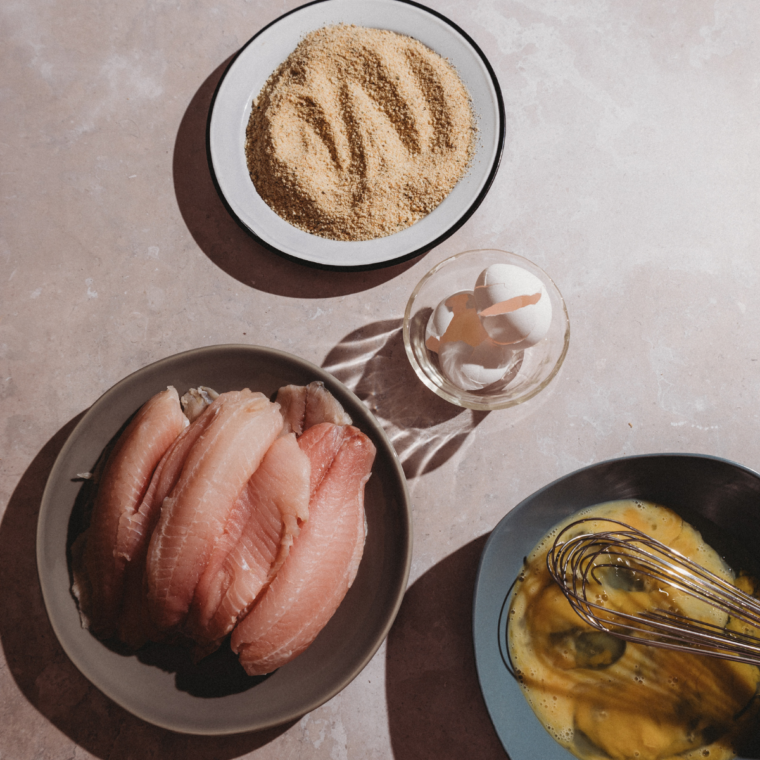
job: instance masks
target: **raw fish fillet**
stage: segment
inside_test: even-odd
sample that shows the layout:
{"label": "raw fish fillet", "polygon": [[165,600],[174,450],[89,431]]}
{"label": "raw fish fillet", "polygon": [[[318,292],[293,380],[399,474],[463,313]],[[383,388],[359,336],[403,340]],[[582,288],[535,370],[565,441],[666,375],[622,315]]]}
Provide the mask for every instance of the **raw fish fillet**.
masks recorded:
{"label": "raw fish fillet", "polygon": [[[335,612],[355,577],[363,551],[366,533],[363,503],[365,486],[375,454],[375,447],[366,436],[354,427],[340,427],[337,434],[320,425],[306,431],[298,441],[312,460],[312,469],[323,473],[309,504],[309,520],[302,526],[286,560],[260,600],[232,632],[231,645],[249,676],[266,674],[289,662],[308,647]],[[330,466],[318,462],[315,469],[315,458],[323,457],[338,440],[340,444]]]}
{"label": "raw fish fillet", "polygon": [[320,423],[308,429],[308,435],[302,435],[298,440],[299,447],[309,458],[311,467],[310,490],[311,499],[313,498],[333,463],[347,435],[353,435],[355,428],[331,423]]}
{"label": "raw fish fillet", "polygon": [[181,409],[177,391],[171,386],[150,399],[137,413],[118,440],[106,463],[93,508],[90,524],[83,538],[81,557],[75,559],[73,592],[78,596],[84,617],[89,619],[89,627],[97,635],[106,639],[114,634],[122,601],[127,566],[133,555],[138,542],[132,534],[131,521],[139,508],[157,464],[188,422]]}
{"label": "raw fish fillet", "polygon": [[[215,418],[215,408],[209,403],[176,439],[164,455],[155,470],[149,486],[140,506],[130,519],[129,528],[137,546],[132,552],[132,560],[127,567],[123,604],[119,618],[119,639],[133,649],[137,649],[148,641],[161,639],[161,633],[150,617],[147,606],[147,584],[145,576],[145,566],[149,542],[159,517],[162,503],[177,483],[190,450]],[[226,398],[218,402],[218,406],[225,402]]]}
{"label": "raw fish fillet", "polygon": [[282,428],[283,421],[277,404],[269,402],[264,395],[247,390],[224,393],[209,407],[212,417],[206,429],[189,451],[178,481],[167,498],[163,500],[159,519],[150,541],[146,562],[149,612],[159,629],[168,630],[180,625],[185,620],[199,580],[224,532],[238,497]]}
{"label": "raw fish fillet", "polygon": [[279,389],[276,400],[280,405],[285,423],[284,432],[294,432],[299,436],[307,429],[322,422],[331,422],[337,425],[350,425],[352,420],[334,396],[326,389],[321,381],[315,381],[305,386],[289,385]]}
{"label": "raw fish fillet", "polygon": [[182,406],[185,413],[191,423],[220,395],[214,390],[205,386],[200,386],[197,388],[193,388],[181,397]]}
{"label": "raw fish fillet", "polygon": [[218,544],[196,589],[189,621],[189,634],[202,644],[215,644],[230,632],[240,617],[247,613],[260,593],[276,574],[289,552],[294,537],[299,531],[299,524],[308,518],[311,468],[309,458],[300,448],[292,432],[275,440],[239,498],[224,536]]}

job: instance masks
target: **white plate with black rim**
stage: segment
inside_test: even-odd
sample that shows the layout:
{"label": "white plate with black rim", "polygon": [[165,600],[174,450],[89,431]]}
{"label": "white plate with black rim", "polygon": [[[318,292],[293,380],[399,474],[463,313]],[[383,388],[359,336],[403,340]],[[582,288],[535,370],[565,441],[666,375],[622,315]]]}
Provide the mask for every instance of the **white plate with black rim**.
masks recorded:
{"label": "white plate with black rim", "polygon": [[[408,0],[318,0],[287,13],[259,31],[235,56],[217,87],[210,110],[207,133],[207,146],[211,173],[222,200],[238,223],[265,247],[284,256],[324,268],[363,269],[382,267],[412,258],[434,248],[460,228],[475,212],[491,187],[501,159],[505,134],[504,102],[495,73],[482,51],[469,35],[442,14]],[[471,96],[478,129],[475,154],[468,171],[438,207],[411,226],[390,236],[364,241],[339,241],[326,239],[298,229],[277,215],[259,196],[249,176],[245,153],[245,136],[253,102],[274,70],[288,57],[305,35],[323,26],[346,24],[390,30],[416,39],[452,63]]]}

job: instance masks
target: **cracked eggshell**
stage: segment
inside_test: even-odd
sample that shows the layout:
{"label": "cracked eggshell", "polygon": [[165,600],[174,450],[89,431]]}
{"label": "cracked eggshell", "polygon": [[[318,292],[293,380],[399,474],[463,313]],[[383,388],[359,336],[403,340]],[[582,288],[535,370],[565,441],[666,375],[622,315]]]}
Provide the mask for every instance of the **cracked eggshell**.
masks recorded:
{"label": "cracked eggshell", "polygon": [[430,316],[427,323],[425,335],[425,344],[431,350],[437,352],[440,339],[443,335],[454,317],[454,313],[453,308],[447,305],[447,298],[438,304]]}
{"label": "cracked eggshell", "polygon": [[440,302],[434,310],[429,319],[426,327],[425,342],[426,348],[438,354],[441,341],[451,326],[452,330],[446,340],[465,340],[471,345],[476,345],[483,340],[486,336],[478,317],[474,295],[473,291],[458,291]]}
{"label": "cracked eggshell", "polygon": [[474,347],[463,341],[444,342],[440,345],[439,362],[443,374],[457,387],[468,391],[482,389],[500,380],[505,374],[514,352],[511,347],[500,345],[488,339]]}
{"label": "cracked eggshell", "polygon": [[[524,349],[536,344],[545,337],[551,324],[552,308],[548,292],[539,278],[530,272],[518,266],[509,264],[493,264],[484,270],[478,278],[475,290],[475,298],[482,324],[491,339],[500,344],[509,345],[514,349]],[[490,310],[496,314],[482,314]],[[506,311],[499,313],[499,306]]]}

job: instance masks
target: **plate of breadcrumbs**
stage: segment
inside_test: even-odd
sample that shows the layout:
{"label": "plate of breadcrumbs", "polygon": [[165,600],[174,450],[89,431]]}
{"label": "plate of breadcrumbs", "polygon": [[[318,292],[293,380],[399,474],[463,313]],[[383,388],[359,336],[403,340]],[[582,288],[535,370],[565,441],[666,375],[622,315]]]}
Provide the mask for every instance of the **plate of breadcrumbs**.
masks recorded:
{"label": "plate of breadcrumbs", "polygon": [[325,268],[364,269],[385,266],[418,256],[441,243],[469,219],[485,197],[496,174],[503,149],[505,126],[503,98],[494,71],[478,46],[463,30],[439,13],[407,0],[318,0],[287,13],[258,32],[235,56],[216,89],[208,122],[208,157],[216,186],[231,215],[262,245],[282,255]]}

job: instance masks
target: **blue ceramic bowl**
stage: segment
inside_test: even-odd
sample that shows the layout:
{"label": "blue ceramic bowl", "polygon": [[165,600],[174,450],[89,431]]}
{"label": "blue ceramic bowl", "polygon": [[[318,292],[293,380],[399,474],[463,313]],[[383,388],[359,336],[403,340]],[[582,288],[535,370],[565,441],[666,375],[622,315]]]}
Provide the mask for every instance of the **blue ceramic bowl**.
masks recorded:
{"label": "blue ceramic bowl", "polygon": [[[574,756],[550,736],[531,709],[505,664],[506,615],[502,614],[511,585],[520,571],[524,558],[554,525],[582,508],[613,500],[639,498],[669,507],[698,529],[709,543],[736,568],[752,569],[760,542],[760,475],[745,467],[717,457],[683,454],[654,454],[616,459],[589,466],[559,479],[538,491],[513,508],[494,529],[484,548],[476,582],[473,617],[474,648],[480,685],[492,722],[511,760],[569,760]],[[740,749],[738,760],[760,757],[760,729],[759,725],[749,744]]]}

